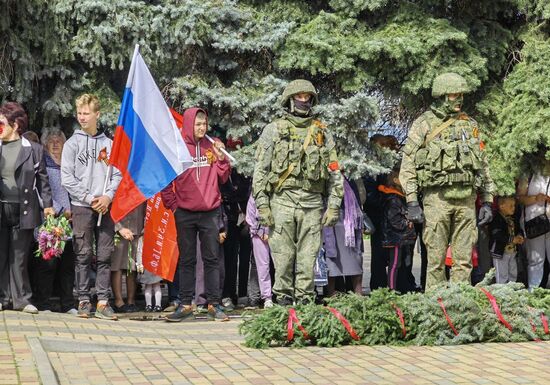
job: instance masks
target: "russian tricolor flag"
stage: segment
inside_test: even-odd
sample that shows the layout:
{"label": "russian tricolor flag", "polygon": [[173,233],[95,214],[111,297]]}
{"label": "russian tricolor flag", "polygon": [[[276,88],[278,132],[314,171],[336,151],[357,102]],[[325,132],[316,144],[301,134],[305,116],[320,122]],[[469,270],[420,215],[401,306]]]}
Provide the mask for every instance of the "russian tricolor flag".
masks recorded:
{"label": "russian tricolor flag", "polygon": [[139,51],[140,46],[136,45],[129,73],[110,158],[110,164],[119,169],[123,176],[114,198],[111,210],[111,215],[114,221],[118,222],[137,206],[156,194],[192,165],[192,159],[167,105]]}

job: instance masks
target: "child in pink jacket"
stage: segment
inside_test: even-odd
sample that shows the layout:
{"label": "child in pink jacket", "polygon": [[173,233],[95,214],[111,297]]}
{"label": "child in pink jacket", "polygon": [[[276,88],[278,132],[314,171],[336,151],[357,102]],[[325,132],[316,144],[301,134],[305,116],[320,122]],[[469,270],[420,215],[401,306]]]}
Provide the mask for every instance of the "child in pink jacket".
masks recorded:
{"label": "child in pink jacket", "polygon": [[272,289],[270,271],[270,250],[268,242],[269,234],[269,228],[259,224],[257,207],[253,198],[251,195],[248,201],[246,215],[246,221],[249,225],[254,257],[256,264],[261,297],[264,301],[264,308],[273,307],[272,296]]}

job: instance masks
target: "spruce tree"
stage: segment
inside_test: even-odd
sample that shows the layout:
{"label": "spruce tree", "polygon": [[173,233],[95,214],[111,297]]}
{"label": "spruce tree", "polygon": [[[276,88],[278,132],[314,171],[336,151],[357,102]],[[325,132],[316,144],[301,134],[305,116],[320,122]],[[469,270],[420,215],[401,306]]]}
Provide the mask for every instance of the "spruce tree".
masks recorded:
{"label": "spruce tree", "polygon": [[430,88],[433,79],[439,72],[451,70],[463,74],[475,92],[466,99],[465,110],[479,120],[490,151],[492,168],[501,191],[511,191],[514,178],[523,171],[521,161],[506,169],[507,159],[520,159],[540,142],[548,143],[548,134],[543,127],[548,101],[545,89],[549,6],[544,0],[314,0],[192,0],[118,1],[96,0],[6,0],[0,21],[0,99],[22,101],[29,112],[32,128],[38,132],[49,126],[60,126],[69,132],[74,121],[73,101],[82,92],[96,92],[102,99],[102,126],[109,131],[114,129],[134,44],[140,44],[141,51],[169,104],[178,110],[194,105],[208,108],[211,123],[221,135],[244,138],[245,147],[236,154],[241,171],[250,173],[253,163],[253,145],[264,126],[281,112],[277,102],[286,82],[298,77],[310,79],[320,91],[321,103],[318,107],[320,117],[335,133],[342,164],[349,175],[384,172],[394,161],[369,149],[368,138],[374,131],[393,132],[403,139],[412,120],[431,103]]}

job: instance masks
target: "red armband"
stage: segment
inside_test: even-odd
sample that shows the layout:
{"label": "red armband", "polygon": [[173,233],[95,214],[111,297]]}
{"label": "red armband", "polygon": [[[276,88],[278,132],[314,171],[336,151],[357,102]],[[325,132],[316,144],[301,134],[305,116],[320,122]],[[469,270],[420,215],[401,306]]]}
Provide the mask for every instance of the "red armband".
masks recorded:
{"label": "red armband", "polygon": [[337,161],[334,161],[329,163],[328,168],[331,171],[335,171],[339,170],[339,165]]}

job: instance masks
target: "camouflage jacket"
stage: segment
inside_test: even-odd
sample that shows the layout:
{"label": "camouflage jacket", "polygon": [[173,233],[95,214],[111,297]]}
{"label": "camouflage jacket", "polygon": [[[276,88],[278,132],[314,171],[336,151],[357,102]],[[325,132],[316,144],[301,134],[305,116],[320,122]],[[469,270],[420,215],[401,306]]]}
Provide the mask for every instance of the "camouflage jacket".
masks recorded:
{"label": "camouflage jacket", "polygon": [[424,113],[414,121],[409,132],[407,143],[404,147],[400,173],[400,181],[406,193],[407,202],[418,201],[418,195],[419,189],[436,187],[443,188],[450,186],[462,186],[475,188],[480,194],[483,202],[492,202],[492,196],[495,190],[493,182],[490,176],[485,152],[483,150],[484,145],[480,138],[477,122],[464,113],[460,113],[449,126],[434,138],[429,138],[429,134],[447,121],[430,110]]}
{"label": "camouflage jacket", "polygon": [[[286,190],[293,191],[302,190],[304,197],[312,196],[317,198],[321,195],[328,199],[328,207],[339,208],[343,197],[343,177],[339,169],[334,139],[323,124],[311,118],[298,118],[288,114],[285,118],[276,121],[266,126],[257,144],[256,155],[256,164],[253,177],[253,195],[258,207],[268,206],[273,193],[280,193]],[[309,135],[309,145],[303,150],[304,142]]]}

